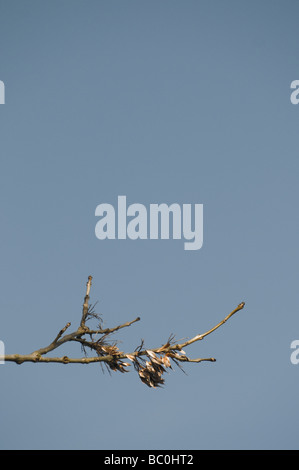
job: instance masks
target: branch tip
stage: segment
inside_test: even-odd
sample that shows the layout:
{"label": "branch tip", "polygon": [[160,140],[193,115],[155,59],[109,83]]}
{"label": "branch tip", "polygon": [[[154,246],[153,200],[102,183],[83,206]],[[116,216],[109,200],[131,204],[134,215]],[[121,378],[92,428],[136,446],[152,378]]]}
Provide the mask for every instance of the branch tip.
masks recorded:
{"label": "branch tip", "polygon": [[92,283],[92,277],[91,274],[88,278],[88,280],[86,286],[87,286],[86,291],[86,296],[89,296],[90,290]]}

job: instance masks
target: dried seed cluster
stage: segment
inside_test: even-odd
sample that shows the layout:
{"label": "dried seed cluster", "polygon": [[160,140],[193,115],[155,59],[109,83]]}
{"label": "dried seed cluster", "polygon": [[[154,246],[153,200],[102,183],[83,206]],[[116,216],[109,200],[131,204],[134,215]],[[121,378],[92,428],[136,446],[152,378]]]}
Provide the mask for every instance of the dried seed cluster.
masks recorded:
{"label": "dried seed cluster", "polygon": [[162,353],[158,356],[154,351],[150,350],[145,350],[148,360],[146,360],[140,356],[127,354],[126,357],[133,362],[134,366],[137,371],[140,378],[143,383],[150,387],[156,388],[164,384],[164,378],[161,376],[167,371],[166,368],[172,368],[168,353]]}

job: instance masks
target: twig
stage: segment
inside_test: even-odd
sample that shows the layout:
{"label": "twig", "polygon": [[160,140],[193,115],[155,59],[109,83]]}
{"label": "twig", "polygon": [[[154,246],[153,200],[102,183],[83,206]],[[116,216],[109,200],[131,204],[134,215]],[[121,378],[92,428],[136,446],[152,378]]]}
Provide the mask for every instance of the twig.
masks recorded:
{"label": "twig", "polygon": [[69,322],[64,326],[66,327],[62,328],[56,337],[53,342],[53,344],[57,343],[57,342],[60,338],[65,332],[67,328],[70,328],[68,327],[72,324]]}
{"label": "twig", "polygon": [[137,318],[133,320],[117,326],[113,328],[100,329],[96,330],[88,330],[88,334],[103,334],[107,335],[113,333],[118,330],[129,326],[136,322],[140,321],[140,317],[137,317]]}
{"label": "twig", "polygon": [[81,328],[83,328],[85,327],[85,323],[88,312],[89,304],[88,305],[89,299],[89,295],[92,282],[92,276],[89,276],[88,279],[86,286],[86,294],[84,300],[83,308],[82,313],[81,323],[80,324]]}
{"label": "twig", "polygon": [[179,350],[197,341],[201,340],[224,324],[228,319],[232,317],[235,313],[244,308],[245,304],[245,302],[243,302],[239,304],[237,308],[236,308],[229,314],[220,322],[215,326],[206,332],[202,334],[197,335],[191,339],[183,343],[174,346],[169,347],[170,350],[175,349]]}

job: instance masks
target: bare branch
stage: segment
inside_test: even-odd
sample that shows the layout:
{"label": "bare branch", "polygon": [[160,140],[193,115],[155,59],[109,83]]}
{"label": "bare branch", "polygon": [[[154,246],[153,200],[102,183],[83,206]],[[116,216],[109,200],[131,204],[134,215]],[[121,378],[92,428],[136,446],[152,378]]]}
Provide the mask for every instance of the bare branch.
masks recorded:
{"label": "bare branch", "polygon": [[[114,371],[127,372],[126,367],[130,366],[129,362],[124,362],[125,359],[129,359],[133,363],[134,367],[143,383],[150,387],[160,387],[164,382],[162,376],[171,365],[171,360],[181,368],[179,362],[186,362],[199,363],[204,361],[215,362],[216,358],[198,358],[192,359],[188,357],[183,349],[197,341],[201,340],[224,324],[231,317],[245,306],[244,302],[240,303],[236,308],[214,327],[202,334],[199,334],[184,342],[180,343],[174,341],[174,337],[172,334],[164,345],[158,348],[144,349],[144,340],[142,340],[140,345],[131,353],[125,353],[119,350],[115,342],[111,342],[109,335],[123,328],[128,327],[140,320],[140,316],[135,319],[111,328],[101,329],[89,329],[85,324],[87,319],[94,318],[99,319],[99,315],[94,313],[94,306],[89,306],[89,296],[92,283],[92,276],[89,276],[86,286],[86,291],[82,311],[82,315],[79,327],[73,333],[65,334],[66,330],[70,327],[71,323],[69,321],[59,332],[55,338],[48,346],[38,349],[31,353],[23,355],[15,354],[0,356],[0,361],[14,362],[20,364],[27,362],[74,364],[85,364],[96,363],[105,364],[110,369]],[[79,342],[85,353],[87,348],[91,351],[96,352],[96,356],[76,358],[71,358],[67,356],[59,357],[48,357],[45,355],[61,346],[61,345],[71,341]],[[94,335],[101,335],[96,341]],[[89,335],[90,340],[85,339],[85,335]]]}
{"label": "bare branch", "polygon": [[21,364],[25,362],[55,363],[59,363],[66,364],[70,363],[87,364],[95,362],[100,362],[104,361],[108,362],[113,360],[113,356],[98,357],[100,356],[93,357],[73,358],[69,358],[68,356],[58,357],[48,357],[40,356],[33,354],[24,355],[14,354],[10,355],[6,355],[2,358],[9,362],[14,362],[18,364]]}

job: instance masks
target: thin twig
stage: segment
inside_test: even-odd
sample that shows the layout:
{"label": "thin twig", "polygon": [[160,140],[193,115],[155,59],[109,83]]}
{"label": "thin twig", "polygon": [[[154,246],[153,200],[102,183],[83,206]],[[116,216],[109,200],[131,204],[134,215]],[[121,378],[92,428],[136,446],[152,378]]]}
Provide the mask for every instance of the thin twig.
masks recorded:
{"label": "thin twig", "polygon": [[69,322],[65,325],[65,327],[61,329],[56,337],[53,342],[54,344],[57,343],[57,342],[65,332],[67,328],[70,328],[68,327],[72,324]]}
{"label": "thin twig", "polygon": [[230,318],[237,312],[241,310],[245,306],[245,302],[241,302],[237,307],[220,322],[215,326],[206,332],[202,334],[197,335],[191,339],[183,343],[172,346],[169,347],[169,350],[175,349],[179,350],[186,347],[195,342],[201,340],[205,337],[210,334],[221,326]]}
{"label": "thin twig", "polygon": [[94,330],[88,330],[88,334],[103,334],[107,335],[113,333],[118,330],[129,326],[136,322],[140,321],[140,317],[137,317],[137,318],[133,320],[117,326],[113,328],[100,329]]}
{"label": "thin twig", "polygon": [[88,279],[86,286],[86,294],[84,300],[83,308],[82,313],[81,323],[80,324],[81,328],[83,328],[85,327],[85,323],[88,312],[89,306],[88,301],[89,303],[89,295],[92,282],[92,276],[89,276]]}

